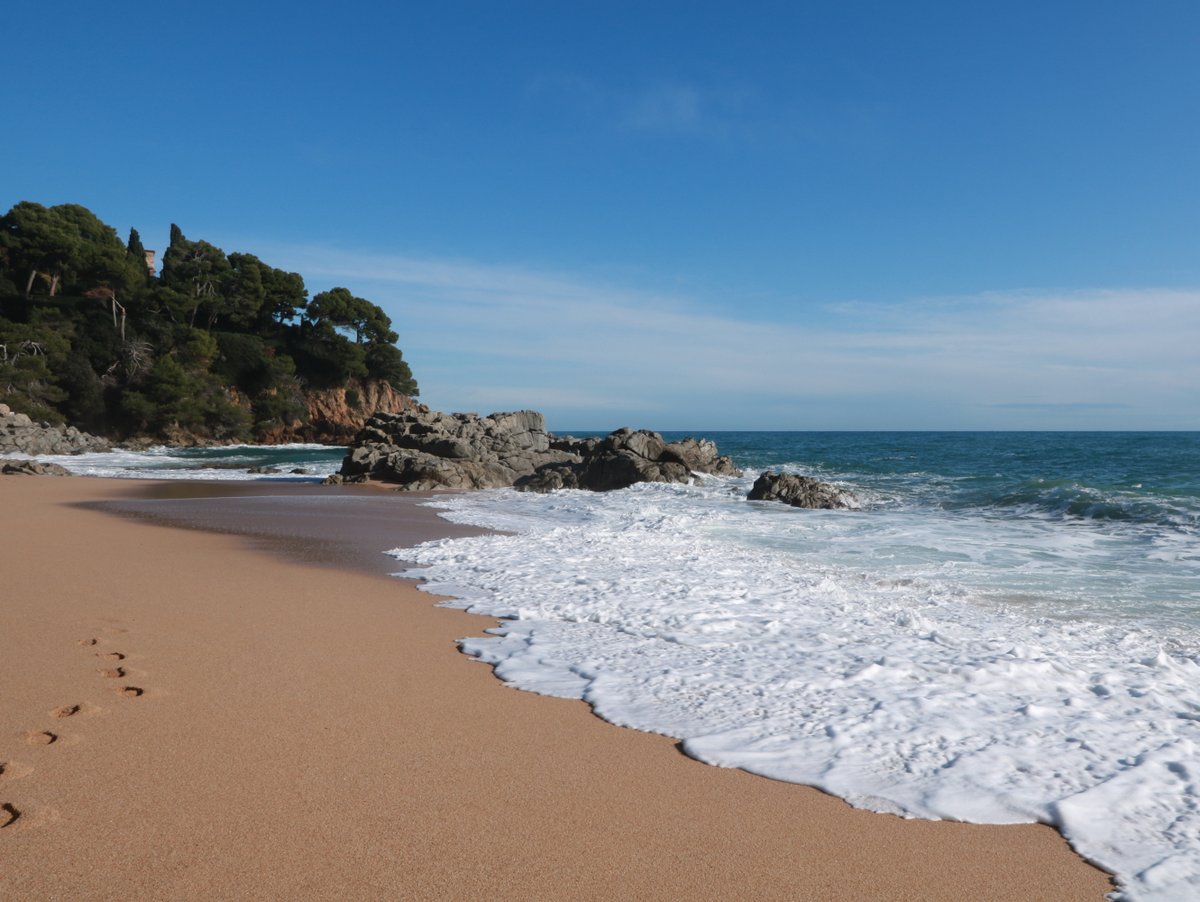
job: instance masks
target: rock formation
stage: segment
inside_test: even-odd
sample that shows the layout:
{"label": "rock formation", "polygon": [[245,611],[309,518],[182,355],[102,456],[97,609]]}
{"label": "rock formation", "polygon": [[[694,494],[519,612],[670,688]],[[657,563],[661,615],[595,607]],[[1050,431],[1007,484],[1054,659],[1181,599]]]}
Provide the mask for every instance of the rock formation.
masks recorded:
{"label": "rock formation", "polygon": [[809,477],[781,473],[777,474],[767,471],[758,477],[747,496],[748,500],[768,500],[779,501],[797,507],[816,509],[854,509],[860,506],[854,495],[831,484]]}
{"label": "rock formation", "polygon": [[68,470],[57,464],[47,463],[31,460],[11,460],[0,462],[0,475],[66,476],[71,475]]}
{"label": "rock formation", "polygon": [[535,472],[516,481],[516,488],[532,491],[549,491],[562,488],[574,488],[602,491],[619,489],[641,482],[688,483],[696,473],[730,476],[740,473],[730,458],[720,456],[713,441],[690,438],[667,444],[659,433],[625,428],[612,433],[605,438],[580,440],[568,437],[551,441],[551,448],[573,455],[567,462],[542,464]]}
{"label": "rock formation", "polygon": [[377,480],[395,483],[408,490],[515,486],[523,490],[548,491],[559,488],[581,488],[604,491],[646,481],[689,482],[694,473],[737,474],[730,459],[719,456],[713,442],[692,439],[667,444],[658,433],[622,429],[603,439],[556,438],[545,431],[544,416],[534,411],[496,413],[483,418],[475,414],[444,414],[421,408],[398,414],[375,414],[359,433],[337,476],[329,478],[331,482]]}
{"label": "rock formation", "polygon": [[31,455],[68,454],[108,451],[112,448],[107,440],[80,431],[74,427],[64,426],[54,426],[46,422],[37,423],[24,414],[15,413],[6,405],[0,403],[0,454],[18,453]]}

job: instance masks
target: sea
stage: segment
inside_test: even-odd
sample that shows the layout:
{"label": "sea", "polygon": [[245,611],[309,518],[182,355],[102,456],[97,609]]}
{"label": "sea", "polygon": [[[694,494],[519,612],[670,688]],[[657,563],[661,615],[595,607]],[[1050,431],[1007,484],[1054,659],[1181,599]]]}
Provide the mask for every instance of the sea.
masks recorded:
{"label": "sea", "polygon": [[[495,533],[391,550],[406,576],[463,609],[504,619],[499,628],[462,640],[462,651],[494,666],[497,676],[523,690],[584,701],[611,723],[672,736],[697,760],[818,787],[863,808],[905,816],[998,824],[1040,822],[1057,827],[1080,854],[1117,875],[1120,899],[1200,899],[1200,433],[962,432],[707,432],[745,472],[738,478],[701,477],[692,485],[643,485],[605,494],[570,491],[541,495],[499,490],[437,496],[429,502],[451,521],[491,528]],[[337,469],[344,449],[301,445],[184,451],[167,449],[54,459],[76,472],[110,476],[316,480]],[[854,510],[812,511],[744,498],[755,476],[770,468],[833,481],[859,498]],[[265,465],[278,474],[246,473]]]}

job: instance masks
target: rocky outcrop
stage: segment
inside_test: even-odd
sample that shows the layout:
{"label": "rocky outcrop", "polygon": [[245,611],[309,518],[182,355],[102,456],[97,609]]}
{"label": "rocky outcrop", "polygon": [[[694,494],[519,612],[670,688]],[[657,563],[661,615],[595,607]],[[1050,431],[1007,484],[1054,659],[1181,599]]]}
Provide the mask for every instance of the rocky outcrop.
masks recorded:
{"label": "rocky outcrop", "polygon": [[466,489],[511,486],[536,492],[564,488],[580,488],[605,491],[643,482],[688,482],[695,473],[736,474],[736,469],[728,458],[720,457],[713,442],[692,439],[667,444],[658,433],[622,429],[603,439],[556,438],[545,431],[544,416],[531,410],[480,416],[476,414],[444,414],[423,408],[398,414],[376,414],[359,433],[338,474],[329,482],[350,482],[371,479],[395,483],[408,490],[447,488]]}
{"label": "rocky outcrop", "polygon": [[697,474],[733,476],[739,472],[730,458],[720,456],[713,441],[688,438],[681,442],[667,443],[659,433],[625,428],[612,433],[605,438],[580,440],[571,438],[551,441],[552,448],[571,454],[573,459],[560,463],[549,463],[540,467],[534,473],[516,480],[515,487],[530,491],[549,491],[564,488],[610,491],[642,482],[687,483]]}
{"label": "rocky outcrop", "polygon": [[6,405],[0,404],[0,454],[18,453],[32,455],[67,454],[108,451],[112,448],[107,440],[80,431],[74,427],[53,425],[46,422],[34,422],[26,414],[15,413]]}
{"label": "rocky outcrop", "polygon": [[359,433],[340,469],[344,481],[359,481],[369,478],[396,483],[411,491],[439,488],[486,488],[512,485],[518,478],[532,474],[542,464],[569,460],[569,453],[551,450],[542,414],[531,411],[497,413],[483,418],[475,414],[446,414],[423,409],[396,414],[376,413]]}
{"label": "rocky outcrop", "polygon": [[12,460],[0,462],[0,475],[64,476],[72,475],[67,469],[57,464],[47,463],[31,460]]}
{"label": "rocky outcrop", "polygon": [[809,477],[788,474],[764,472],[756,480],[747,496],[748,500],[763,500],[778,501],[797,507],[813,509],[854,509],[860,506],[854,495],[831,484]]}

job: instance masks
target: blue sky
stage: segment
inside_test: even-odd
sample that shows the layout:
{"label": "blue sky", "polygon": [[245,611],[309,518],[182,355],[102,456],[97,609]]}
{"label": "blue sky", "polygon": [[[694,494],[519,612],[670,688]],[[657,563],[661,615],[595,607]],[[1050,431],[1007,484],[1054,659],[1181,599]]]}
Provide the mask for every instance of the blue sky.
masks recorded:
{"label": "blue sky", "polygon": [[135,225],[149,248],[165,246],[168,227],[303,273],[312,292],[343,284],[389,311],[428,404],[448,410],[543,409],[553,428],[766,429],[1200,428],[1200,4],[1107,2],[479,3],[107,4],[70,2],[14,5],[3,16],[11,91],[6,141],[0,142],[0,204],[82,202],[124,234]]}

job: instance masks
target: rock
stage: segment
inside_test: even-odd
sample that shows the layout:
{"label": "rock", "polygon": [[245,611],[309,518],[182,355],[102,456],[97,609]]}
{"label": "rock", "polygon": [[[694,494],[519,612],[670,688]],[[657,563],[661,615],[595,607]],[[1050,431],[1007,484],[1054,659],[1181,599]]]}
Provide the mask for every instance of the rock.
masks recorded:
{"label": "rock", "polygon": [[424,490],[439,488],[482,488],[512,485],[517,478],[533,473],[539,465],[571,459],[569,452],[552,450],[541,413],[530,411],[498,413],[483,418],[475,414],[447,414],[423,409],[398,413],[378,413],[363,425],[339,471],[343,477],[362,476],[400,484],[405,489]]}
{"label": "rock", "polygon": [[360,484],[368,481],[368,477],[364,475],[348,476],[344,476],[341,473],[329,475],[323,479],[321,484],[326,485]]}
{"label": "rock", "polygon": [[311,475],[312,471],[307,468],[299,467],[301,468],[294,468],[289,471],[291,475]]}
{"label": "rock", "polygon": [[666,443],[659,433],[624,428],[615,431],[603,439],[554,439],[550,447],[575,455],[577,461],[543,466],[530,476],[516,480],[515,488],[531,491],[550,491],[562,488],[578,488],[596,491],[608,491],[627,487],[640,482],[688,483],[698,474],[732,476],[740,473],[730,458],[719,456],[714,442],[690,438],[678,443]]}
{"label": "rock", "polygon": [[248,474],[265,475],[269,475],[278,474],[282,472],[279,468],[271,466],[254,466],[256,467],[247,468],[245,472]]}
{"label": "rock", "polygon": [[16,453],[40,456],[54,454],[73,454],[112,450],[107,440],[81,432],[77,428],[54,426],[48,423],[35,423],[25,414],[12,412],[8,405],[0,405],[0,450],[0,454]]}
{"label": "rock", "polygon": [[814,478],[790,474],[764,472],[756,480],[747,496],[748,500],[768,500],[779,501],[797,507],[813,509],[857,509],[860,505],[854,495],[831,484],[820,481]]}
{"label": "rock", "polygon": [[0,474],[5,475],[61,476],[68,476],[72,474],[67,469],[57,464],[40,462],[33,460],[11,460],[0,463]]}
{"label": "rock", "polygon": [[345,480],[360,477],[398,483],[403,489],[426,490],[441,488],[466,489],[509,486],[532,491],[578,488],[607,491],[646,481],[686,483],[699,473],[730,475],[738,473],[731,460],[719,456],[713,442],[692,440],[667,444],[658,433],[625,428],[602,439],[556,438],[545,431],[544,417],[536,411],[499,412],[483,418],[476,414],[447,414],[423,409],[395,414],[377,413],[363,427],[342,464],[340,474]]}

